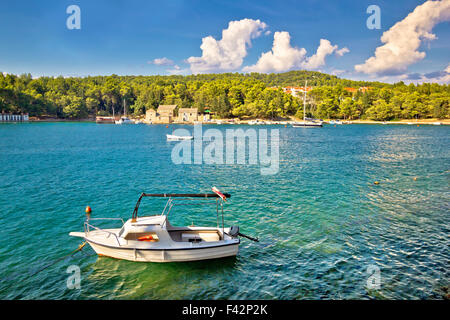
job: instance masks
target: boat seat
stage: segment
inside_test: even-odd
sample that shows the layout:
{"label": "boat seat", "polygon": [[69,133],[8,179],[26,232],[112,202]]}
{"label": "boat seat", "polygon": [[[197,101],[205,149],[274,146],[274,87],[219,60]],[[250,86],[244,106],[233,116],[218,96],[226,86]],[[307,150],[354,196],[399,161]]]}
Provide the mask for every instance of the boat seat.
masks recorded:
{"label": "boat seat", "polygon": [[216,232],[183,232],[181,235],[181,241],[186,242],[197,242],[204,241],[208,242],[219,241],[220,237],[218,233]]}

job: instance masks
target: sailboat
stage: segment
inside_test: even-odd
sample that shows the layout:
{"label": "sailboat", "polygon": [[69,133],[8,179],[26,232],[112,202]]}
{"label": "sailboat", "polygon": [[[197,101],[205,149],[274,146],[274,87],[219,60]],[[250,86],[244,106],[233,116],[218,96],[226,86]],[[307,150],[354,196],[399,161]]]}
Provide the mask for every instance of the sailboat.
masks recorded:
{"label": "sailboat", "polygon": [[134,121],[128,118],[126,115],[125,99],[123,99],[124,113],[124,114],[119,120],[115,121],[115,124],[134,124]]}
{"label": "sailboat", "polygon": [[310,119],[306,118],[306,101],[307,83],[307,79],[305,82],[304,92],[303,107],[303,121],[295,122],[293,123],[293,127],[323,127],[322,122],[314,119]]}

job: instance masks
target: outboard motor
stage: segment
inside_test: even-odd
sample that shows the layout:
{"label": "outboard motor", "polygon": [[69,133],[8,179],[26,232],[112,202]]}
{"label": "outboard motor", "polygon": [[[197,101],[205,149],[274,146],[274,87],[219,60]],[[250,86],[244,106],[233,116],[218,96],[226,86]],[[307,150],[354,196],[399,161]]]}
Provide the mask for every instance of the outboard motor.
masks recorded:
{"label": "outboard motor", "polygon": [[239,234],[239,226],[231,226],[228,235],[229,233],[229,236],[233,237],[237,237]]}

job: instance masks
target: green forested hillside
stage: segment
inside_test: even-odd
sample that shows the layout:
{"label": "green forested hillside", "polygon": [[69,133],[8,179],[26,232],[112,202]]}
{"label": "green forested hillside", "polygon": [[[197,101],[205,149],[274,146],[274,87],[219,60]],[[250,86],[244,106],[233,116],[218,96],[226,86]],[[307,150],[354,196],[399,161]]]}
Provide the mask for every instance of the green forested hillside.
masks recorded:
{"label": "green forested hillside", "polygon": [[[150,108],[155,108],[160,104],[176,104],[180,107],[197,107],[201,111],[208,108],[219,117],[253,117],[266,118],[285,117],[303,113],[303,101],[281,91],[282,86],[303,86],[306,79],[314,89],[308,93],[307,110],[310,115],[320,118],[370,119],[381,120],[420,118],[449,118],[450,85],[431,84],[407,85],[403,83],[389,84],[377,82],[356,81],[341,79],[335,76],[311,71],[293,71],[279,74],[241,74],[235,73],[180,76],[101,76],[77,78],[51,77],[32,78],[29,74],[18,76],[0,73],[0,110],[7,112],[26,112],[33,116],[40,116],[44,115],[69,119],[85,118],[89,116],[112,114],[113,107],[116,113],[123,112],[123,103],[127,106],[128,113],[140,115]],[[356,91],[352,93],[343,88],[350,87],[358,89],[363,86],[371,87],[367,92]]]}

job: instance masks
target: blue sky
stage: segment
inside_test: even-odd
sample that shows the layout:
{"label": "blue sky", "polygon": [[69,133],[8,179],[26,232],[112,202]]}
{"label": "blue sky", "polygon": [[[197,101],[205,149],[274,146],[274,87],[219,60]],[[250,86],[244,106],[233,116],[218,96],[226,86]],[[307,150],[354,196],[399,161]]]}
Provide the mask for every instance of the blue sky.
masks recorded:
{"label": "blue sky", "polygon": [[[202,57],[202,38],[211,36],[218,41],[222,38],[222,30],[227,29],[229,21],[239,21],[243,19],[259,20],[266,25],[259,35],[251,38],[251,45],[247,45],[242,64],[232,70],[218,69],[213,72],[241,71],[247,66],[255,66],[262,53],[272,51],[275,31],[285,31],[289,33],[291,47],[306,49],[306,55],[287,69],[300,69],[317,50],[320,39],[325,39],[340,49],[348,48],[349,52],[342,55],[328,54],[324,64],[313,69],[329,73],[336,73],[342,78],[394,81],[434,72],[443,72],[449,64],[450,32],[448,21],[441,21],[433,26],[432,31],[438,39],[422,42],[418,50],[427,54],[424,58],[408,65],[403,70],[392,75],[388,72],[368,73],[356,72],[354,67],[374,55],[375,49],[383,44],[380,40],[382,34],[424,2],[411,0],[393,1],[327,1],[321,0],[285,1],[248,0],[232,1],[169,1],[93,1],[28,1],[18,0],[0,2],[0,35],[2,42],[0,53],[0,71],[17,74],[30,72],[34,76],[76,76],[117,74],[122,75],[140,75],[169,74],[169,69],[186,75],[192,72],[191,65],[185,60],[191,57]],[[66,26],[66,8],[73,3],[81,8],[81,30],[69,30]],[[366,10],[373,3],[381,8],[381,30],[371,30],[366,27],[367,14]],[[173,62],[171,66],[150,63],[155,59],[165,57]],[[270,70],[271,61],[263,70]]]}

